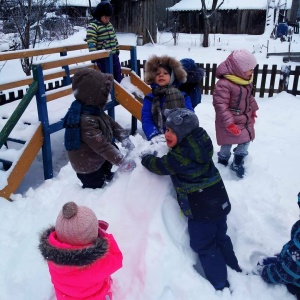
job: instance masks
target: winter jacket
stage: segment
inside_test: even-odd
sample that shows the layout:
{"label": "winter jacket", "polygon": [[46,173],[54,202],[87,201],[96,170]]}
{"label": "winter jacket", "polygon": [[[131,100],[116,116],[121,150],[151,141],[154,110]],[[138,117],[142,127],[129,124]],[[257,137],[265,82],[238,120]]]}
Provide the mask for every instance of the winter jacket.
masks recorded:
{"label": "winter jacket", "polygon": [[[254,125],[254,113],[259,109],[256,101],[252,94],[253,84],[237,84],[224,77],[226,75],[234,75],[244,80],[247,79],[238,67],[230,54],[227,59],[218,66],[216,73],[216,77],[219,79],[215,86],[213,94],[213,103],[215,110],[215,124],[217,141],[218,145],[225,145],[240,144],[254,140],[255,136]],[[241,130],[241,135],[236,136],[225,129],[233,123]]]}
{"label": "winter jacket", "polygon": [[191,99],[192,107],[195,108],[200,102],[201,104],[201,94],[200,83],[202,80],[205,74],[204,70],[198,67],[193,59],[187,58],[183,59],[180,60],[180,61],[184,69],[187,73],[187,79],[185,83],[179,83],[179,89],[189,95]]}
{"label": "winter jacket", "polygon": [[80,146],[78,150],[72,150],[67,152],[72,166],[76,173],[83,174],[87,174],[95,172],[99,169],[106,160],[115,165],[119,165],[124,157],[120,151],[112,144],[114,137],[120,142],[129,137],[129,133],[102,110],[106,104],[109,93],[113,80],[112,75],[103,73],[87,68],[83,68],[74,75],[72,82],[72,86],[75,97],[79,102],[87,108],[101,112],[98,114],[90,114],[89,110],[81,111],[80,120]]}
{"label": "winter jacket", "polygon": [[119,165],[124,157],[120,151],[112,144],[114,136],[119,142],[130,135],[116,122],[109,116],[105,112],[100,116],[86,115],[82,113],[80,122],[81,134],[81,142],[79,150],[68,151],[68,157],[72,166],[76,173],[84,174],[96,172],[106,160],[115,165]]}
{"label": "winter jacket", "polygon": [[[213,186],[222,180],[218,170],[212,161],[213,149],[212,141],[203,128],[199,127],[186,136],[183,140],[169,151],[167,155],[165,155],[160,158],[153,155],[147,155],[142,158],[142,164],[150,171],[158,175],[170,175],[172,181],[177,194],[177,199],[182,211],[187,217],[196,219],[203,217],[196,215],[197,211],[195,203],[190,203],[189,195],[200,191]],[[205,209],[201,202],[201,196],[199,196],[199,205]],[[213,201],[216,199],[210,199]],[[226,211],[226,214],[230,211]]]}
{"label": "winter jacket", "polygon": [[88,25],[87,30],[86,40],[88,44],[89,51],[104,50],[111,50],[112,54],[116,54],[119,53],[119,47],[120,49],[118,42],[114,29],[111,23],[105,24],[100,21],[96,20],[94,17]]}
{"label": "winter jacket", "polygon": [[40,238],[39,250],[46,261],[47,261],[51,279],[55,289],[56,297],[59,300],[106,300],[106,294],[111,298],[111,286],[112,280],[109,276],[122,267],[122,254],[117,244],[112,235],[106,233],[105,238],[99,237],[93,244],[86,246],[72,246],[61,242],[57,239],[54,226],[43,232]]}
{"label": "winter jacket", "polygon": [[300,288],[300,225],[300,219],[293,226],[291,232],[291,240],[284,245],[280,253],[277,258],[274,262],[267,265],[262,269],[261,277],[268,283],[275,284],[292,284],[299,288]]}
{"label": "winter jacket", "polygon": [[[152,112],[152,105],[154,97],[153,93],[150,93],[144,97],[142,109],[141,113],[142,127],[147,139],[147,140],[151,140],[151,138],[157,135],[162,133],[162,131],[160,127],[155,123]],[[186,108],[190,109],[190,110],[194,111],[191,102],[190,98],[186,93],[182,92],[182,94],[184,97],[184,101]],[[165,98],[164,96],[160,98],[160,107],[162,111],[164,110]],[[172,107],[168,107],[169,109],[176,108],[178,107],[175,101],[174,100]],[[154,89],[158,86],[155,84],[151,84],[152,89]],[[163,131],[165,130],[164,128]]]}

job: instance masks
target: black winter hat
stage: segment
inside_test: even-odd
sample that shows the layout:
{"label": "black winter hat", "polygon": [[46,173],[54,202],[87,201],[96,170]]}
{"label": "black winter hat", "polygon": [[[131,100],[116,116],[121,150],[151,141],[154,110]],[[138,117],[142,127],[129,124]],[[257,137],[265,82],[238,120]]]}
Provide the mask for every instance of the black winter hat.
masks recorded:
{"label": "black winter hat", "polygon": [[111,16],[113,11],[112,6],[109,1],[102,1],[104,2],[100,2],[91,14],[93,17],[99,20],[100,20],[102,16]]}
{"label": "black winter hat", "polygon": [[195,113],[192,111],[188,109],[184,108],[177,108],[173,109],[165,109],[164,111],[164,115],[166,118],[165,126],[173,130],[177,137],[178,143],[179,143],[189,134],[195,129],[199,127],[199,121]]}

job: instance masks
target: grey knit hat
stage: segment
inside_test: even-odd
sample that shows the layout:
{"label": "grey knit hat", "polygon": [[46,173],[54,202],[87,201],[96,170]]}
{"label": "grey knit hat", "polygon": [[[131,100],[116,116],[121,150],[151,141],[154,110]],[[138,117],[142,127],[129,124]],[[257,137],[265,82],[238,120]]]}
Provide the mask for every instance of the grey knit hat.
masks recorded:
{"label": "grey knit hat", "polygon": [[90,208],[83,206],[77,206],[77,204],[73,202],[67,202],[63,207],[56,220],[55,229],[57,237],[60,242],[66,243],[70,245],[77,246],[84,246],[90,244],[94,242],[98,236],[98,222],[97,218],[95,214]]}
{"label": "grey knit hat", "polygon": [[164,114],[166,118],[166,122],[165,123],[166,127],[167,127],[173,130],[177,137],[178,143],[179,143],[189,134],[195,129],[199,127],[199,121],[195,113],[192,111],[188,109],[184,108],[176,108],[174,109],[168,109],[164,110]]}

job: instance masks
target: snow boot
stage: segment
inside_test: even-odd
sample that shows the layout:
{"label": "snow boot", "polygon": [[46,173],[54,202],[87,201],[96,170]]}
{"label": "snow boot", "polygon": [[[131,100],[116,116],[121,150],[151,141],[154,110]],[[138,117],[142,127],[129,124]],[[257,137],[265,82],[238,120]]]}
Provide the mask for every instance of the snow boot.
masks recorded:
{"label": "snow boot", "polygon": [[245,170],[243,165],[244,163],[244,156],[238,155],[234,155],[234,160],[232,164],[230,165],[230,169],[234,171],[239,178],[243,178],[244,176]]}
{"label": "snow boot", "polygon": [[105,174],[104,175],[105,181],[108,182],[112,181],[112,180],[114,176],[114,172],[108,171],[110,172],[108,172]]}
{"label": "snow boot", "polygon": [[226,167],[228,164],[228,159],[225,159],[218,157],[218,163],[224,165]]}

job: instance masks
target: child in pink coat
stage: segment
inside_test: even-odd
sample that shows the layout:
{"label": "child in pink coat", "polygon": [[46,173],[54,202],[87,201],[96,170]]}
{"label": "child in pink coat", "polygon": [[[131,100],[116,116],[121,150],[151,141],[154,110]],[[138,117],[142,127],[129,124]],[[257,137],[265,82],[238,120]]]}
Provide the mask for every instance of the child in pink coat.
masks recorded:
{"label": "child in pink coat", "polygon": [[111,274],[115,272],[122,267],[122,254],[114,238],[111,234],[105,233],[108,226],[106,222],[97,220],[95,213],[87,207],[83,206],[78,206],[73,202],[68,202],[63,207],[57,218],[55,227],[51,227],[42,233],[40,239],[39,249],[43,257],[47,261],[51,278],[55,291],[57,300],[72,300],[76,299],[87,300],[112,300],[112,294],[111,287],[112,283]]}
{"label": "child in pink coat", "polygon": [[221,146],[218,155],[218,163],[227,166],[231,155],[231,149],[233,145],[237,146],[233,149],[234,159],[229,168],[235,172],[238,177],[243,178],[245,173],[244,160],[248,153],[248,149],[250,142],[254,140],[255,136],[254,124],[258,107],[257,103],[252,93],[253,85],[253,71],[257,64],[255,56],[250,51],[243,49],[233,51],[217,68],[215,76],[219,79],[215,86],[213,94],[213,103],[215,110],[215,123],[217,143]]}

